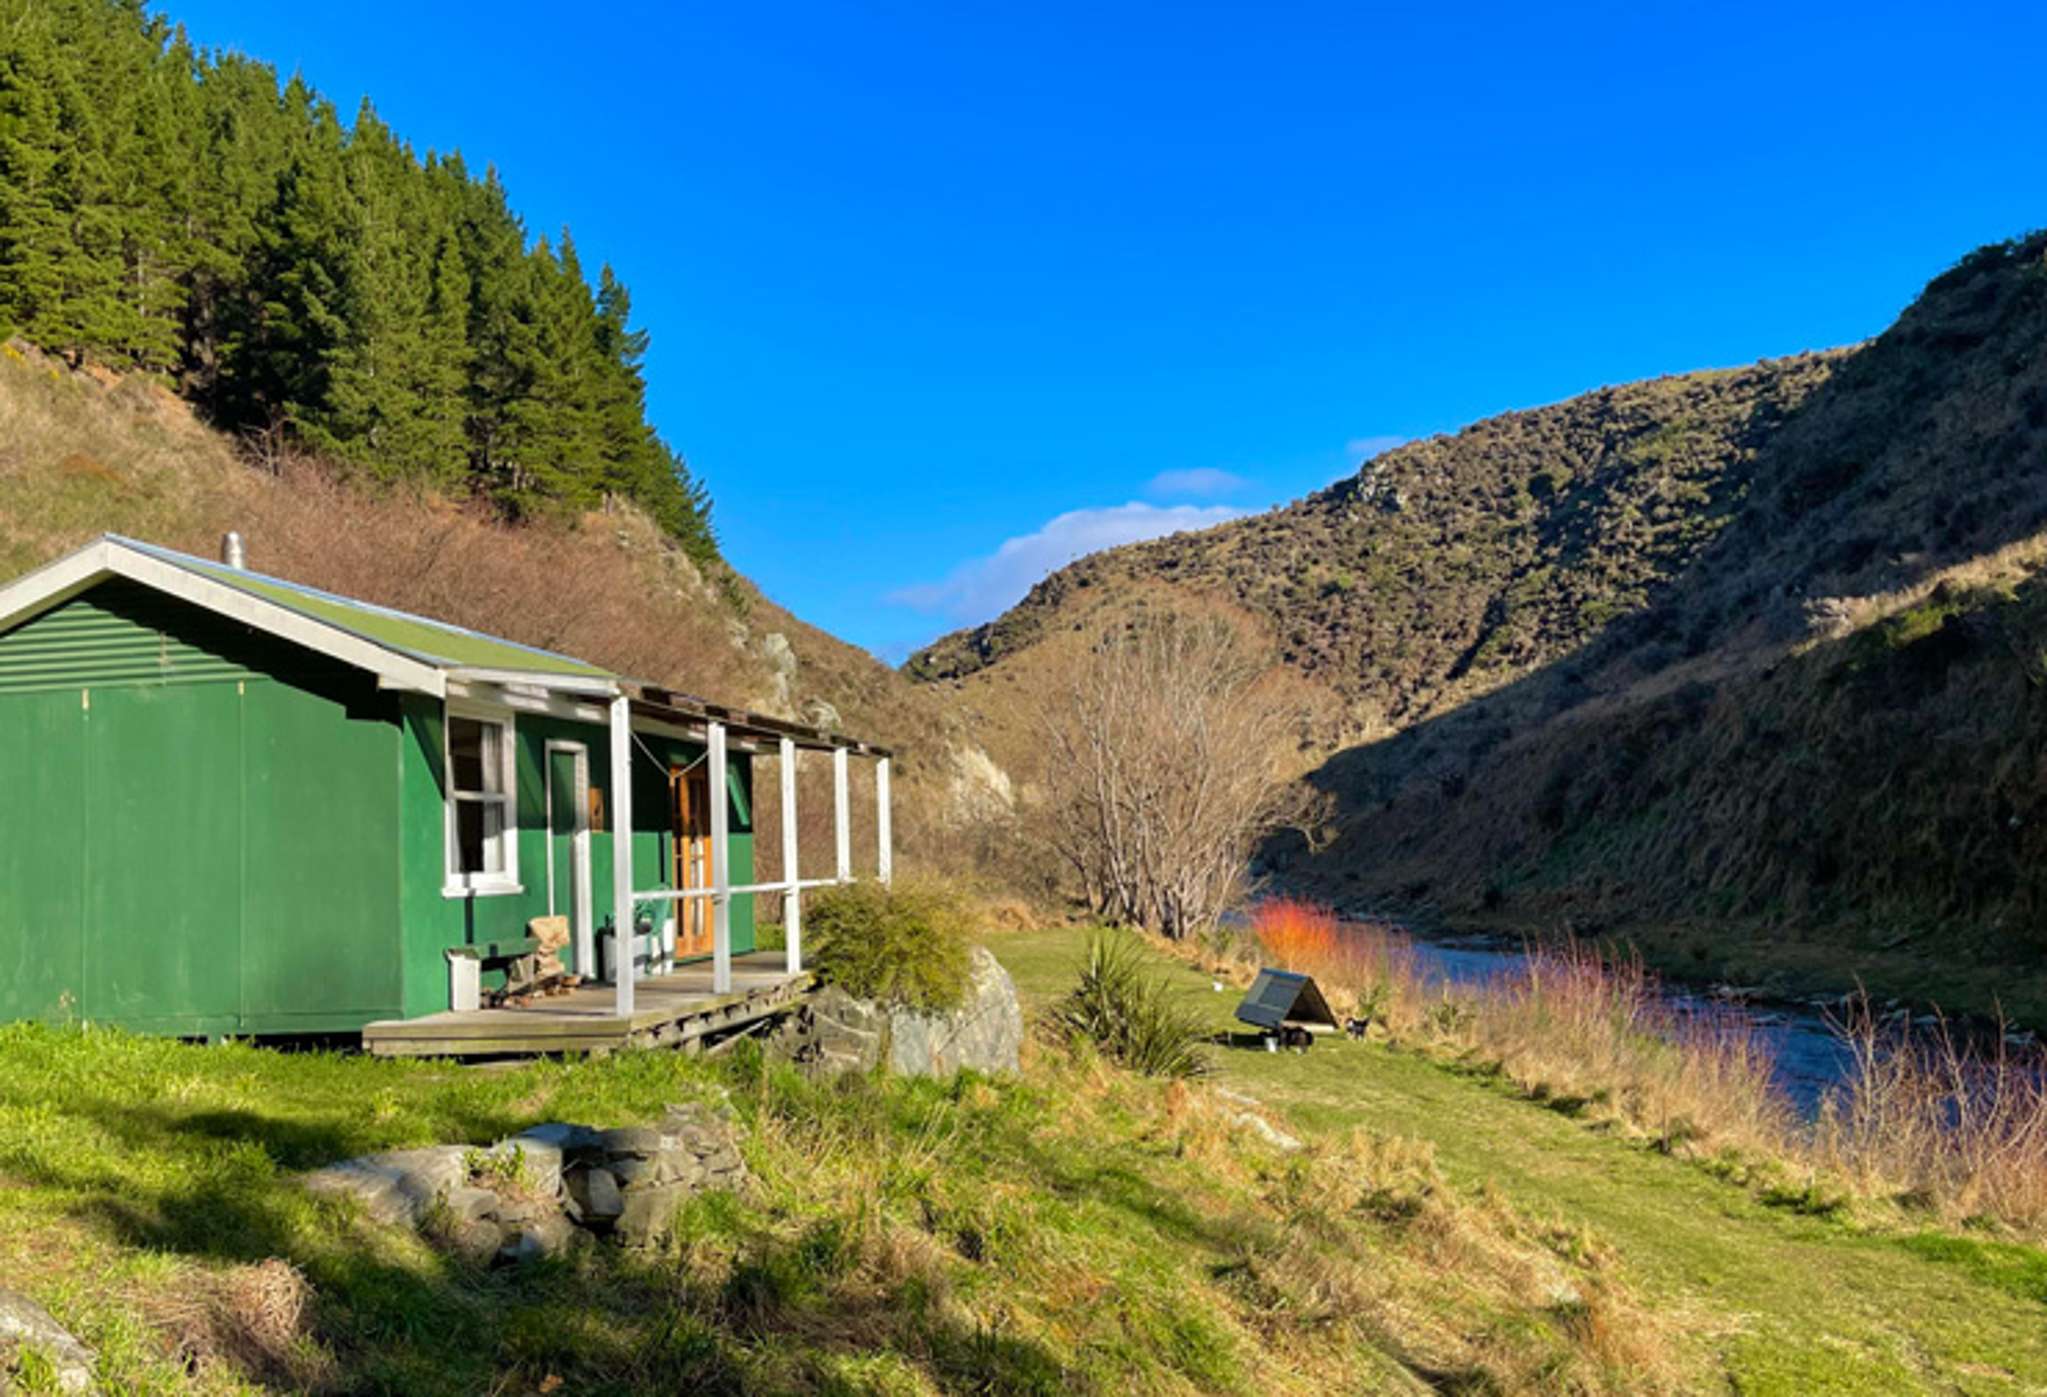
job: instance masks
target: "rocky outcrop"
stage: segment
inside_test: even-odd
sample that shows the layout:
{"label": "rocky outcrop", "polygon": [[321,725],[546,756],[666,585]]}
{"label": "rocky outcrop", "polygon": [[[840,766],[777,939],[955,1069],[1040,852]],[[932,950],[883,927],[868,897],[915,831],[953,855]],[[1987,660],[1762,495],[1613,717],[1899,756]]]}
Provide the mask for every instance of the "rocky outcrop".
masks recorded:
{"label": "rocky outcrop", "polygon": [[633,1249],[655,1246],[669,1235],[677,1209],[695,1194],[738,1187],[747,1177],[728,1110],[693,1103],[672,1107],[656,1125],[601,1129],[570,1123],[542,1124],[483,1149],[455,1146],[396,1151],[346,1161],[305,1176],[304,1185],[316,1194],[354,1199],[374,1221],[415,1227],[454,1253],[477,1264],[516,1263],[562,1255],[602,1238]]}
{"label": "rocky outcrop", "polygon": [[66,1393],[88,1393],[95,1390],[94,1370],[97,1357],[37,1303],[16,1292],[0,1288],[0,1394],[13,1390],[12,1378],[22,1369],[26,1356],[32,1352],[46,1365],[59,1391]]}
{"label": "rocky outcrop", "polygon": [[1023,1034],[1022,1010],[1012,978],[986,948],[976,947],[971,952],[967,1001],[957,1010],[938,1014],[880,1005],[829,986],[784,1021],[770,1042],[774,1048],[808,1070],[823,1075],[868,1071],[883,1062],[897,1075],[944,1077],[966,1068],[993,1074],[1017,1071]]}

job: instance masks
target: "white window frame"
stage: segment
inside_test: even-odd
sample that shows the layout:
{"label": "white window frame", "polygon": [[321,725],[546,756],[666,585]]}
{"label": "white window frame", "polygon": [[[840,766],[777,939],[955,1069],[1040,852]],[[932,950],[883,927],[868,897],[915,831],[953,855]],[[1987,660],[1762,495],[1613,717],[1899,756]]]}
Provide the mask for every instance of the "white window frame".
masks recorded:
{"label": "white window frame", "polygon": [[[509,707],[476,701],[449,699],[445,704],[443,733],[444,855],[444,897],[457,898],[523,894],[518,872],[517,732],[515,711]],[[467,873],[458,871],[457,804],[450,739],[452,721],[457,717],[490,724],[503,730],[499,745],[505,816],[500,833],[502,871]]]}

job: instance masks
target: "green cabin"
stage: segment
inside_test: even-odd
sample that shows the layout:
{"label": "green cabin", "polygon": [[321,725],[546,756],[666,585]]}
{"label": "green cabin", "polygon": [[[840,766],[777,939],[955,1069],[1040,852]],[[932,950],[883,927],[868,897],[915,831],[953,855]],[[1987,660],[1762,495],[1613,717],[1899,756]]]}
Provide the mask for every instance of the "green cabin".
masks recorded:
{"label": "green cabin", "polygon": [[[708,704],[568,657],[109,535],[0,589],[0,1019],[82,1020],[177,1036],[332,1034],[451,1010],[451,961],[523,941],[533,918],[566,916],[573,934],[562,960],[586,982],[610,983],[619,1013],[633,1014],[635,983],[702,959],[729,990],[732,958],[754,951],[756,894],[780,894],[790,974],[799,972],[801,890],[850,877],[844,789],[849,754],[879,760],[881,876],[888,876],[887,752],[825,731]],[[829,878],[798,878],[793,804],[798,751],[830,752],[837,781],[838,860]],[[763,752],[783,767],[783,878],[756,883],[753,774]],[[615,932],[619,905],[635,908],[622,957]]]}

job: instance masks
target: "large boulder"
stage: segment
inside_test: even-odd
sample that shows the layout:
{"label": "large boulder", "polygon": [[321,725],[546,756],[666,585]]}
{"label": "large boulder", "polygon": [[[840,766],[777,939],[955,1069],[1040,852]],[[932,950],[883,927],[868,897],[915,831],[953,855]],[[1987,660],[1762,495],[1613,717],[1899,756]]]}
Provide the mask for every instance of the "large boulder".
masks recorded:
{"label": "large boulder", "polygon": [[865,1071],[884,1061],[891,1072],[906,1076],[947,1077],[965,1067],[990,1074],[1016,1071],[1024,1032],[1022,1009],[1012,978],[990,951],[978,946],[971,949],[969,985],[965,1002],[957,1009],[940,1013],[885,1007],[828,986],[796,1014],[789,1016],[772,1041],[774,1046],[813,1072]]}
{"label": "large boulder", "polygon": [[991,952],[977,945],[971,951],[969,989],[965,1003],[949,1013],[927,1014],[901,1008],[890,1014],[889,1068],[901,1076],[947,1077],[965,1067],[991,1074],[1017,1071],[1024,1030],[1021,1004],[1012,978]]}
{"label": "large boulder", "polygon": [[12,1389],[11,1376],[19,1369],[24,1352],[33,1351],[50,1365],[59,1392],[85,1394],[94,1390],[95,1355],[39,1305],[17,1292],[0,1288],[0,1394]]}

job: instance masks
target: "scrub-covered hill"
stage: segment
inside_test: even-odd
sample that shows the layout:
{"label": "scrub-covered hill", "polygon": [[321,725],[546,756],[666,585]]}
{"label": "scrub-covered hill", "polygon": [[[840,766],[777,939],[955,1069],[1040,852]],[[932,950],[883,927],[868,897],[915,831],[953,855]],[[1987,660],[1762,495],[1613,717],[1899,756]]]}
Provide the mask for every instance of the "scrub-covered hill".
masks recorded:
{"label": "scrub-covered hill", "polygon": [[[1037,671],[1089,617],[1192,594],[1260,617],[1281,659],[1329,693],[1332,757],[1310,777],[1337,802],[1327,848],[1276,847],[1289,876],[1348,900],[1544,926],[1665,931],[1651,940],[1693,969],[1761,969],[1791,959],[1799,976],[1843,980],[1909,945],[1922,959],[1890,965],[1897,985],[1937,962],[1983,968],[1946,984],[1954,1001],[1981,1005],[2002,969],[2028,969],[2037,990],[2043,904],[2034,839],[2039,647],[2026,598],[2047,510],[2047,235],[1985,247],[1936,280],[1885,334],[1857,348],[1613,388],[1393,450],[1331,488],[1272,514],[1087,558],[1047,580],[1003,619],[920,652],[907,672],[960,690],[970,708],[1038,687]],[[1810,935],[1803,952],[1778,958],[1778,947]]]}

